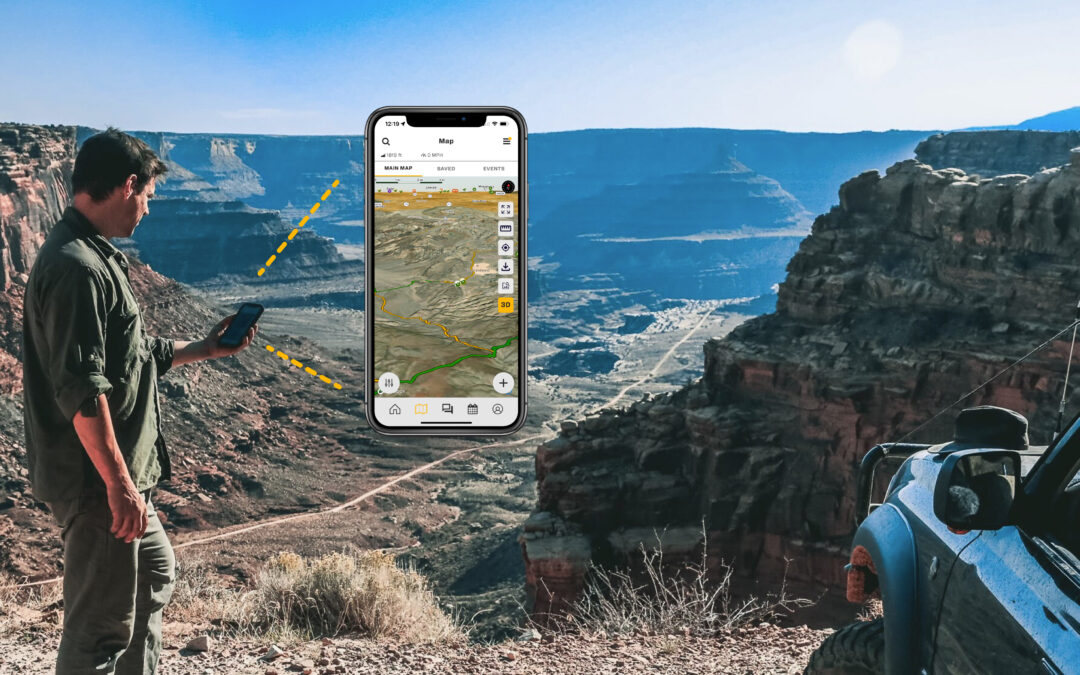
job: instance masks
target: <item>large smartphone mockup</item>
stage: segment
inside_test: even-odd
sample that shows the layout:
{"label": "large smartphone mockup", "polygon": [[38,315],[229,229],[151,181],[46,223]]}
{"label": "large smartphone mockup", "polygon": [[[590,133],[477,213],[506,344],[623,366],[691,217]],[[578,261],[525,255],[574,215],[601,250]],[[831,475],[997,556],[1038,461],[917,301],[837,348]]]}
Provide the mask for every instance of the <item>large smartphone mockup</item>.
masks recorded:
{"label": "large smartphone mockup", "polygon": [[511,433],[523,425],[526,413],[526,340],[527,218],[526,127],[523,117],[514,108],[381,108],[370,115],[365,130],[366,407],[369,423],[379,433],[425,435],[433,434],[484,435]]}

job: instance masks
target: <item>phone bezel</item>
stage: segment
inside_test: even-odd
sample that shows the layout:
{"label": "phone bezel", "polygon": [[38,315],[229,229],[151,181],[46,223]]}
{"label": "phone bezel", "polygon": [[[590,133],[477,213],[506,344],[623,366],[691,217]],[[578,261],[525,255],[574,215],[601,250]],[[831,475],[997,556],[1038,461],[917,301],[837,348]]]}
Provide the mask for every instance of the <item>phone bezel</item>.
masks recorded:
{"label": "phone bezel", "polygon": [[[527,345],[527,225],[528,203],[527,158],[527,130],[524,118],[516,109],[504,106],[484,107],[386,106],[373,111],[366,121],[364,138],[365,284],[365,410],[369,425],[378,433],[388,435],[449,436],[506,435],[519,430],[524,424],[527,413]],[[474,123],[477,117],[485,118],[489,115],[503,115],[513,118],[518,125],[518,175],[519,181],[518,216],[518,259],[524,263],[519,265],[517,274],[519,309],[518,409],[516,418],[506,426],[463,427],[457,426],[386,426],[377,421],[374,406],[374,321],[372,292],[374,280],[373,262],[374,186],[373,166],[376,143],[367,141],[373,137],[375,126],[379,119],[391,115],[422,116],[435,117],[446,114],[445,124],[424,126],[480,126]],[[460,119],[463,115],[466,119],[463,123]]]}

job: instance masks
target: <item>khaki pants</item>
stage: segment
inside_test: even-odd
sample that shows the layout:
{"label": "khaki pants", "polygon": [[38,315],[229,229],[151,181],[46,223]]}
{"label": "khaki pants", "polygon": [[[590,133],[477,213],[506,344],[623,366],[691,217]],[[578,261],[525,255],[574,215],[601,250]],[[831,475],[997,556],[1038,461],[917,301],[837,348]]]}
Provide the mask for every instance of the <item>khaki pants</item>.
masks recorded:
{"label": "khaki pants", "polygon": [[56,665],[56,675],[79,673],[116,673],[120,675],[151,674],[155,672],[161,648],[162,612],[172,593],[176,567],[173,551],[150,499],[150,489],[142,493],[148,508],[149,524],[144,536],[127,544],[110,533],[111,515],[105,495],[89,496],[48,503],[55,521],[60,525],[64,551],[64,625]]}

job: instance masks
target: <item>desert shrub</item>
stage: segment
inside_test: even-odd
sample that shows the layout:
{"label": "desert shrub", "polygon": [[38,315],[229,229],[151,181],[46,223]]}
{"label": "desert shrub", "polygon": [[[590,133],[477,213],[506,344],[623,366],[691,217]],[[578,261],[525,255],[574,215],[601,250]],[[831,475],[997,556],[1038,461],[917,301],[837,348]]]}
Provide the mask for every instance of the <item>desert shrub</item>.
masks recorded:
{"label": "desert shrub", "polygon": [[334,553],[309,561],[293,553],[284,553],[272,558],[258,576],[254,598],[254,610],[250,618],[253,624],[265,627],[281,625],[316,635],[334,635],[345,632],[359,632],[376,637],[396,637],[412,642],[442,641],[462,633],[461,625],[441,609],[425,578],[410,567],[400,567],[390,553],[370,552]]}
{"label": "desert shrub", "polygon": [[[408,642],[433,642],[463,637],[465,630],[459,621],[443,611],[424,577],[410,567],[400,567],[390,553],[352,550],[348,552],[334,553],[310,560],[291,552],[282,552],[272,557],[257,575],[251,589],[244,591],[221,588],[197,579],[206,576],[205,563],[195,562],[182,567],[173,598],[175,616],[198,614],[212,618],[228,632],[239,635],[269,635],[299,639],[353,633]],[[195,578],[185,580],[185,570]]]}
{"label": "desert shrub", "polygon": [[164,616],[166,621],[176,621],[199,624],[208,620],[219,625],[230,626],[237,629],[245,623],[246,605],[245,594],[239,589],[228,587],[212,562],[200,551],[196,549],[184,553],[178,560],[177,578],[170,601],[166,606]]}
{"label": "desert shrub", "polygon": [[712,636],[746,625],[771,619],[814,603],[807,599],[790,597],[787,592],[786,573],[779,591],[761,597],[751,596],[736,597],[732,591],[734,568],[722,562],[717,574],[707,568],[707,544],[702,547],[700,561],[673,565],[665,563],[659,534],[656,546],[649,548],[640,543],[641,575],[622,569],[607,569],[595,566],[590,568],[582,597],[571,606],[568,622],[561,623],[586,632],[608,635],[635,634]]}

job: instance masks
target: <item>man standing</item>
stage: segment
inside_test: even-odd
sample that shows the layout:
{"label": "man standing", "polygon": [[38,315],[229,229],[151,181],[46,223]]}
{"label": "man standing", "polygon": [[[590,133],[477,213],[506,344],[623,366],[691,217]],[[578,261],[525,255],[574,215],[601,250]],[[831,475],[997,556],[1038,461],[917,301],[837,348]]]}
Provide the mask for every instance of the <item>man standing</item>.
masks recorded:
{"label": "man standing", "polygon": [[156,177],[166,172],[166,166],[143,141],[111,128],[86,140],[76,157],[73,175],[73,202],[49,234],[37,256],[27,282],[24,317],[24,417],[30,482],[35,498],[48,503],[64,543],[64,623],[56,673],[154,673],[160,652],[162,611],[172,592],[175,575],[174,553],[150,500],[151,487],[170,476],[170,462],[160,430],[157,379],[172,366],[235,354],[248,346],[257,331],[253,327],[238,348],[223,348],[217,341],[233,317],[220,321],[203,340],[190,342],[147,336],[128,276],[128,261],[109,239],[131,236],[154,194]]}

